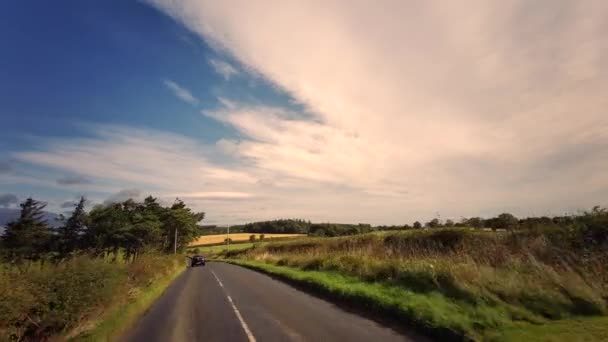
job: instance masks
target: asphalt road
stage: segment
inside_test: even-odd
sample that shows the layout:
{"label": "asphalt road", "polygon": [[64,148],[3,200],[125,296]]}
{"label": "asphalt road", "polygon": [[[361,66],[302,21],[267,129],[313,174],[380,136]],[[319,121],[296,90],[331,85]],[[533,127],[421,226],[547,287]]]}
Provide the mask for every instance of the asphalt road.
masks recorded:
{"label": "asphalt road", "polygon": [[408,338],[371,320],[343,310],[328,302],[305,293],[263,274],[238,266],[221,263],[208,263],[206,267],[190,268],[180,275],[161,297],[124,337],[124,341],[305,341],[413,341]]}

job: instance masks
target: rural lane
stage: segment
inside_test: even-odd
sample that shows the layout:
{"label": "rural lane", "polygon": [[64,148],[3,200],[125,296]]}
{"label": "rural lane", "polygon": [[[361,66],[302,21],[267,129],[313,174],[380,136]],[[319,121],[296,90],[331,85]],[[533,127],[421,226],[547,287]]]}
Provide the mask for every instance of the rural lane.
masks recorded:
{"label": "rural lane", "polygon": [[299,341],[411,341],[413,340],[373,321],[346,311],[328,302],[298,290],[289,285],[257,272],[230,264],[211,262],[204,267],[190,268],[180,275],[148,311],[122,339],[126,341]]}

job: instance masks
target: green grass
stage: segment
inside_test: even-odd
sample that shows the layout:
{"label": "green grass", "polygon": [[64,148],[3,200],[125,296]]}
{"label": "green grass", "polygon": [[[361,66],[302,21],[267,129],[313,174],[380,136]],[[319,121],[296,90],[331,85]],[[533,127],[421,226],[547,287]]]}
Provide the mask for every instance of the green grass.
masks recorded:
{"label": "green grass", "polygon": [[[592,325],[597,317],[603,318],[608,312],[608,273],[605,265],[608,261],[605,246],[587,248],[580,243],[575,231],[525,232],[498,234],[457,229],[379,233],[336,238],[309,238],[215,252],[214,257],[254,268],[306,286],[336,299],[398,319],[403,324],[413,325],[433,336],[456,339],[517,341],[526,333],[547,336],[553,332],[584,331],[586,340],[601,340],[603,331],[600,324]],[[585,329],[586,325],[601,327],[596,329]]]}
{"label": "green grass", "polygon": [[[379,283],[366,283],[356,278],[329,272],[311,271],[305,271],[288,267],[268,264],[262,262],[235,260],[229,262],[277,276],[283,279],[303,285],[314,291],[382,315],[406,322],[431,335],[446,340],[460,340],[464,337],[475,338],[481,337],[473,327],[480,320],[501,320],[501,316],[508,313],[495,311],[491,312],[489,308],[484,311],[468,306],[461,306],[447,300],[438,293],[420,294],[397,287]],[[461,315],[462,310],[471,310],[470,315]],[[493,325],[499,322],[488,322]]]}
{"label": "green grass", "polygon": [[115,340],[127,330],[163,293],[166,289],[186,268],[183,264],[176,263],[171,271],[167,274],[157,279],[149,286],[136,295],[135,300],[115,307],[102,316],[98,322],[93,322],[94,328],[76,337],[69,339],[75,341],[111,341]]}
{"label": "green grass", "polygon": [[205,246],[193,246],[188,248],[188,252],[192,252],[197,251],[201,253],[210,257],[213,257],[217,254],[228,251],[242,251],[250,249],[253,247],[261,247],[265,245],[270,243],[283,242],[296,241],[304,239],[311,239],[307,237],[303,237],[301,238],[268,238],[263,241],[256,241],[255,243],[247,242],[235,242],[228,245],[223,244],[219,245]]}
{"label": "green grass", "polygon": [[551,322],[541,325],[529,325],[521,324],[502,329],[496,334],[496,340],[515,341],[531,341],[554,342],[602,341],[608,341],[608,317],[587,317],[583,318],[567,319]]}
{"label": "green grass", "polygon": [[304,287],[311,291],[392,320],[399,324],[410,326],[430,336],[445,340],[537,341],[604,341],[608,339],[608,317],[584,317],[554,321],[530,317],[530,322],[521,321],[517,323],[512,322],[514,317],[525,318],[526,312],[515,307],[488,304],[476,305],[449,299],[438,292],[420,293],[378,282],[371,283],[362,281],[358,278],[331,272],[307,271],[285,266],[279,266],[257,261],[243,260],[227,260],[228,262],[263,272]]}
{"label": "green grass", "polygon": [[[239,243],[227,245],[221,245],[201,247],[195,247],[189,248],[190,252],[197,250],[203,254],[214,254],[219,253],[225,251],[232,251],[245,250],[250,248],[254,246],[254,243],[246,242],[248,243]],[[260,242],[256,242],[255,245],[264,244]]]}

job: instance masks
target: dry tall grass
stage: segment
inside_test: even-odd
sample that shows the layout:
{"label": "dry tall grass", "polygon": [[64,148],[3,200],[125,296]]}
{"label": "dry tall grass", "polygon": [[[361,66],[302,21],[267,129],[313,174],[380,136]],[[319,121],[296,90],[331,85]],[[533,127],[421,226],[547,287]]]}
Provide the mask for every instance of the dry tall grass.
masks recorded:
{"label": "dry tall grass", "polygon": [[100,317],[111,308],[135,300],[141,291],[151,285],[154,281],[175,269],[178,265],[183,266],[183,257],[144,254],[132,262],[91,257],[83,255],[59,263],[33,262],[19,265],[0,263],[0,341],[8,340],[23,341],[41,341],[53,336],[69,333],[73,335],[88,329],[89,323]]}
{"label": "dry tall grass", "polygon": [[547,319],[556,319],[578,315],[606,315],[608,299],[608,248],[605,244],[590,247],[580,243],[579,237],[564,229],[540,232],[496,233],[449,230],[394,233],[383,235],[375,234],[329,239],[307,239],[268,245],[261,248],[254,248],[241,255],[234,254],[227,257],[238,257],[308,270],[330,271],[357,277],[367,281],[388,283],[421,293],[440,293],[453,301],[475,305],[503,306],[513,320],[537,321]]}

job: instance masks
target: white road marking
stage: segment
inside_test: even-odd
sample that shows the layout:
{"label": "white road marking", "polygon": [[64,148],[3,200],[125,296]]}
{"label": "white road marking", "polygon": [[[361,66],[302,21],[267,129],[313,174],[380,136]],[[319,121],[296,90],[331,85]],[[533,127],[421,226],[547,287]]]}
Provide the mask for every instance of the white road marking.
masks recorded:
{"label": "white road marking", "polygon": [[211,271],[212,275],[213,275],[220,286],[224,291],[238,319],[248,338],[249,342],[256,342],[256,340],[245,321],[244,320],[240,312],[234,303],[230,295],[227,294],[224,286],[220,279],[218,277],[212,269]]}

